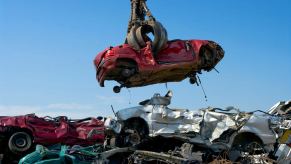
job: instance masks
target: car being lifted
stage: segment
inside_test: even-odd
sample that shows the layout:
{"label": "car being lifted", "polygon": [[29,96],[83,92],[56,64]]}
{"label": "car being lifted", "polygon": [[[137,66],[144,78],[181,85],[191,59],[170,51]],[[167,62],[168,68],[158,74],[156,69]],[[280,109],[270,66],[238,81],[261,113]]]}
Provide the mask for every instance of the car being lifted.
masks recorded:
{"label": "car being lifted", "polygon": [[96,76],[101,87],[104,87],[104,80],[114,80],[121,84],[120,86],[115,86],[113,90],[118,93],[122,87],[128,87],[126,88],[144,86],[159,83],[174,82],[178,82],[188,77],[189,77],[192,84],[196,82],[196,74],[202,71],[211,71],[224,56],[224,50],[216,42],[205,40],[174,40],[168,42],[165,48],[160,51],[156,54],[153,53],[150,42],[148,42],[146,47],[136,51],[132,46],[125,44],[119,46],[107,48],[96,56],[94,62],[96,69]]}

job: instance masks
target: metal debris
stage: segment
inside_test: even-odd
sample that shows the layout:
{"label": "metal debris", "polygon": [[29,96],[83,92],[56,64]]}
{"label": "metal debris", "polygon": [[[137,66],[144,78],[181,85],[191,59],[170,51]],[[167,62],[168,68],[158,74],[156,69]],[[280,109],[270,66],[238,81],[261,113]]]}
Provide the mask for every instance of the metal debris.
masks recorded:
{"label": "metal debris", "polygon": [[[276,145],[280,138],[285,138],[284,136],[289,135],[289,125],[290,117],[272,114],[262,111],[246,112],[242,112],[234,107],[230,107],[226,109],[208,107],[194,112],[186,109],[175,109],[167,107],[171,101],[172,93],[168,92],[164,97],[156,94],[150,99],[141,102],[139,106],[121,110],[116,113],[117,120],[107,120],[112,127],[119,129],[107,127],[107,130],[115,131],[118,142],[114,143],[120,146],[129,145],[133,146],[140,145],[148,140],[152,140],[157,137],[170,138],[191,144],[203,152],[204,156],[208,156],[208,160],[221,153],[227,151],[229,160],[233,162],[245,157],[249,150],[256,149],[247,145],[257,144],[261,148],[261,152],[255,150],[256,154],[248,155],[248,159],[258,161],[262,158],[267,159],[270,154],[277,150]],[[168,142],[174,147],[178,147],[182,145]],[[284,128],[287,134],[283,135]],[[151,151],[155,151],[153,148]],[[198,150],[193,150],[194,152]]]}
{"label": "metal debris", "polygon": [[[171,104],[172,92],[168,92],[164,97],[156,94],[150,99],[141,102],[139,106],[118,111],[116,114],[117,120],[108,117],[105,123],[105,129],[106,139],[103,145],[97,145],[89,147],[73,146],[74,147],[65,146],[48,149],[38,145],[36,151],[28,155],[21,160],[22,163],[34,163],[41,162],[42,164],[53,161],[61,161],[65,159],[73,161],[78,164],[81,163],[94,163],[98,164],[117,163],[148,163],[179,164],[208,163],[215,164],[246,163],[268,163],[289,164],[291,159],[290,142],[291,141],[289,124],[290,116],[279,113],[273,114],[274,110],[269,113],[261,111],[247,112],[243,112],[233,107],[225,109],[207,107],[196,112],[185,109],[174,109],[167,107]],[[47,154],[55,154],[50,156]]]}

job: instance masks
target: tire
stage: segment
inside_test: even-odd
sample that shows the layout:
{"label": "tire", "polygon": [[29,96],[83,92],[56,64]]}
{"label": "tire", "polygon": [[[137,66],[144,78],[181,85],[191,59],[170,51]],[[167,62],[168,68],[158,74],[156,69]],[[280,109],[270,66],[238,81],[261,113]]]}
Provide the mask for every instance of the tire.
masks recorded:
{"label": "tire", "polygon": [[121,76],[122,77],[126,79],[130,77],[136,73],[138,69],[137,68],[137,63],[136,65],[135,61],[126,59],[119,59],[117,62],[117,66],[116,66],[119,70],[120,68],[120,72],[119,72]]}
{"label": "tire", "polygon": [[124,69],[121,71],[121,75],[126,78],[127,78],[133,75],[134,73],[135,72],[129,69]]}
{"label": "tire", "polygon": [[24,132],[17,132],[13,134],[12,134],[10,138],[9,137],[8,146],[10,151],[15,154],[20,154],[25,152],[29,150],[32,146],[32,138],[28,133]]}
{"label": "tire", "polygon": [[197,80],[195,76],[194,77],[190,77],[189,80],[190,84],[194,84],[197,83]]}
{"label": "tire", "polygon": [[264,157],[260,157],[260,154],[264,153],[263,146],[261,143],[254,141],[255,142],[251,142],[245,145],[244,145],[243,149],[243,153],[248,155],[242,156],[241,156],[237,162],[241,163],[242,164],[248,164],[259,163],[263,163],[267,164],[268,163]]}
{"label": "tire", "polygon": [[[146,124],[137,119],[131,119],[133,120],[126,121],[121,133],[122,134],[118,136],[115,141],[117,147],[135,146],[136,145],[140,144],[148,135],[148,129]],[[125,132],[129,130],[133,132],[131,133]]]}
{"label": "tire", "polygon": [[261,142],[255,141],[248,141],[250,142],[246,142],[242,144],[241,150],[240,152],[241,156],[237,159],[236,158],[236,162],[238,162],[244,164],[249,164],[253,163],[251,162],[254,155],[258,155],[264,153],[263,144]]}
{"label": "tire", "polygon": [[113,89],[114,93],[120,93],[121,87],[117,86],[114,86]]}

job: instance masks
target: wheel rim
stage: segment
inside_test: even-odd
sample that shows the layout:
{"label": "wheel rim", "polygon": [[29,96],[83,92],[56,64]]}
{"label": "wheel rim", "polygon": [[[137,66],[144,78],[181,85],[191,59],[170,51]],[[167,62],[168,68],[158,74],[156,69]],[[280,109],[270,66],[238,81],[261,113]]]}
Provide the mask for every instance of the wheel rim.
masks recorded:
{"label": "wheel rim", "polygon": [[129,141],[132,145],[136,145],[140,143],[141,142],[141,138],[137,131],[135,130],[134,129],[134,133],[130,134],[129,137]]}
{"label": "wheel rim", "polygon": [[8,142],[8,146],[10,151],[15,154],[20,154],[24,152],[25,152],[31,148],[32,144],[32,139],[29,134],[28,134],[25,132],[15,132],[10,138]]}
{"label": "wheel rim", "polygon": [[27,145],[27,141],[26,138],[20,137],[22,138],[16,138],[14,142],[14,145],[20,148],[22,148],[26,146]]}
{"label": "wheel rim", "polygon": [[132,71],[129,69],[123,69],[122,71],[122,75],[125,77],[130,77],[132,75]]}

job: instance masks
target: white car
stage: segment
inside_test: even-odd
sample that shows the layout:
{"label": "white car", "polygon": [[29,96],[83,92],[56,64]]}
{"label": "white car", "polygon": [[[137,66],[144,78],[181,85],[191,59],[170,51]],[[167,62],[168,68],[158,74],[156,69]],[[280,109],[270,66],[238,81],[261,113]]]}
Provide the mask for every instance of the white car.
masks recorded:
{"label": "white car", "polygon": [[152,138],[159,136],[167,138],[173,138],[216,152],[228,151],[232,160],[236,160],[237,158],[242,156],[242,152],[250,153],[251,149],[255,146],[260,147],[260,152],[270,152],[274,150],[274,145],[277,141],[278,135],[274,130],[280,126],[280,121],[281,117],[276,117],[262,111],[250,112],[241,112],[237,109],[233,107],[230,107],[225,110],[218,108],[214,108],[210,107],[196,111],[191,111],[184,109],[169,108],[168,105],[171,103],[172,93],[170,90],[165,96],[160,96],[159,94],[155,94],[152,98],[141,102],[139,106],[123,109],[114,114],[116,114],[117,121],[109,119],[105,122],[106,129],[112,129],[119,135],[116,139],[116,146],[127,146],[140,144],[144,140],[149,137]]}

